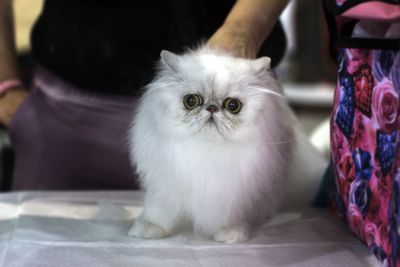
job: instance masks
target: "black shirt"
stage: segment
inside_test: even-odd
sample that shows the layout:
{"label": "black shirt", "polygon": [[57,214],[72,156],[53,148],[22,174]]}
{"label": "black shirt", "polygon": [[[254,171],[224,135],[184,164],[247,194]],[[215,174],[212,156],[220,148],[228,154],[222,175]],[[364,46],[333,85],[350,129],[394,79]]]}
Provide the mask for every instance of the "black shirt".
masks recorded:
{"label": "black shirt", "polygon": [[136,94],[142,86],[150,80],[153,75],[155,62],[159,59],[160,51],[164,49],[179,53],[186,47],[193,47],[202,40],[206,40],[223,22],[235,0],[147,0],[143,1],[119,0],[46,0],[41,14],[34,27],[31,37],[33,55],[37,62],[64,79],[85,89],[114,94]]}

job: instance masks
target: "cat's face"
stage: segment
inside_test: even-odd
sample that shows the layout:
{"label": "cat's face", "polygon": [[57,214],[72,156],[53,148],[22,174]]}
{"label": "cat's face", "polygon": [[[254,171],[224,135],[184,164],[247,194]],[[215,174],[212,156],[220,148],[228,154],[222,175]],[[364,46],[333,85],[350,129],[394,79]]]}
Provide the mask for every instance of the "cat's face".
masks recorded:
{"label": "cat's face", "polygon": [[265,110],[269,97],[262,89],[277,90],[275,81],[268,72],[269,68],[269,58],[263,58],[256,60],[248,60],[219,55],[205,53],[191,54],[178,56],[169,52],[163,51],[161,55],[161,71],[159,77],[148,87],[147,100],[151,101],[152,111],[160,131],[173,134],[178,137],[200,136],[206,138],[221,138],[235,140],[247,134],[257,122],[261,113]]}

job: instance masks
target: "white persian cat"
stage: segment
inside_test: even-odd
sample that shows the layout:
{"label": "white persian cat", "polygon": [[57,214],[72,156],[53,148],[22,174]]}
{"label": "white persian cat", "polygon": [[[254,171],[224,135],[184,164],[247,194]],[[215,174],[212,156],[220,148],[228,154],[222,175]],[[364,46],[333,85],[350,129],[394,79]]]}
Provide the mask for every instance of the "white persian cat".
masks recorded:
{"label": "white persian cat", "polygon": [[160,238],[174,234],[186,226],[191,226],[195,232],[207,235],[220,242],[234,243],[247,240],[255,227],[263,222],[285,204],[286,208],[295,208],[294,204],[310,203],[316,192],[325,164],[323,157],[312,147],[302,132],[282,94],[282,90],[270,70],[270,59],[266,57],[254,60],[238,58],[204,47],[179,56],[167,51],[162,51],[158,75],[147,87],[139,105],[131,131],[131,156],[145,190],[145,204],[143,212],[134,222],[129,235],[142,238]]}

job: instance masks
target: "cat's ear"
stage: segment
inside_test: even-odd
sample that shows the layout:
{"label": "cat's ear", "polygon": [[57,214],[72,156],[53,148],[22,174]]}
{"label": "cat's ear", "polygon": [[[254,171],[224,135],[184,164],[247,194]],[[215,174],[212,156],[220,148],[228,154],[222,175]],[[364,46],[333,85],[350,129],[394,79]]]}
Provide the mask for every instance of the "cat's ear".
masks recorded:
{"label": "cat's ear", "polygon": [[256,73],[262,73],[270,70],[271,59],[268,57],[262,57],[253,61],[253,66]]}
{"label": "cat's ear", "polygon": [[162,50],[160,54],[162,64],[166,67],[172,71],[176,72],[178,68],[179,58],[180,57],[175,54],[166,50]]}

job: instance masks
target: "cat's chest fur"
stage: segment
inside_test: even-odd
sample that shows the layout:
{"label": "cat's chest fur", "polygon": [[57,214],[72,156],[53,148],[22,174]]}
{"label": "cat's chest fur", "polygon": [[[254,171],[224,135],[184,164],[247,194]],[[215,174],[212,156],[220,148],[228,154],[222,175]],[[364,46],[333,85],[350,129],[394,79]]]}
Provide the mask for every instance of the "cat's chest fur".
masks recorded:
{"label": "cat's chest fur", "polygon": [[[175,208],[181,210],[186,218],[194,223],[196,229],[203,232],[210,233],[222,225],[220,220],[213,222],[210,218],[225,217],[221,215],[226,211],[226,217],[222,219],[223,223],[227,223],[231,220],[236,221],[246,220],[240,217],[246,214],[252,209],[260,209],[260,201],[251,201],[263,198],[268,207],[259,213],[260,219],[274,213],[282,200],[285,184],[288,180],[288,171],[283,162],[275,161],[283,156],[274,149],[268,149],[267,145],[261,146],[255,142],[234,143],[234,142],[221,143],[194,138],[190,138],[186,140],[158,142],[160,155],[168,155],[157,163],[163,165],[153,166],[159,173],[152,173],[153,177],[164,177],[169,180],[158,179],[158,185],[152,184],[152,188],[157,187],[156,191],[169,191],[177,199]],[[233,208],[247,211],[242,213],[230,213],[229,210]],[[286,159],[290,159],[290,151],[286,151]]]}

